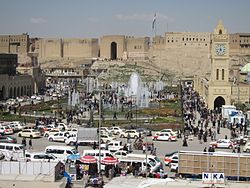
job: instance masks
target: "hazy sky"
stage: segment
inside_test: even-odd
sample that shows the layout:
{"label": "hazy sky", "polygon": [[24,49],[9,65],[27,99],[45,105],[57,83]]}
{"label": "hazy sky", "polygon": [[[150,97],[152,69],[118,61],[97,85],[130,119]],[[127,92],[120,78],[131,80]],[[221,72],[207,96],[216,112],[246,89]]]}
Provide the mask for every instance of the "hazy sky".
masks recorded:
{"label": "hazy sky", "polygon": [[230,33],[241,32],[250,32],[250,0],[0,0],[0,34],[20,34],[25,32],[29,33],[31,37],[49,37],[80,38],[99,37],[103,35],[121,34],[135,36],[153,36],[152,23],[155,11],[157,15],[156,31],[158,35],[163,35],[166,31],[179,32],[187,31],[196,32],[212,32],[218,21],[222,19],[225,26]]}

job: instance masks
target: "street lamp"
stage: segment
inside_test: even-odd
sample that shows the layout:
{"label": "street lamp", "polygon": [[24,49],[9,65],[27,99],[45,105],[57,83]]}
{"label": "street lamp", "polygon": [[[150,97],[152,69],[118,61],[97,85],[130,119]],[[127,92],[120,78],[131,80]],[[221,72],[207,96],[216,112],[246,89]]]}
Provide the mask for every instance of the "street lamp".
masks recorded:
{"label": "street lamp", "polygon": [[99,147],[99,156],[98,171],[100,176],[101,168],[101,138],[100,134],[101,122],[102,122],[101,117],[101,112],[102,114],[101,110],[102,100],[102,95],[100,91],[99,96],[99,118],[98,133],[98,141],[99,145],[98,143]]}

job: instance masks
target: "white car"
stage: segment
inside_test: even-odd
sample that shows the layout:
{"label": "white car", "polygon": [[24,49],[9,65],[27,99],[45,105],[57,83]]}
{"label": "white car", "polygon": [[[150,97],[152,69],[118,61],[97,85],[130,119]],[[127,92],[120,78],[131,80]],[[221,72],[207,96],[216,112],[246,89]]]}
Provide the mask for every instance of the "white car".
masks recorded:
{"label": "white car", "polygon": [[48,137],[58,133],[61,132],[57,129],[51,129],[53,130],[45,131],[44,133],[44,137]]}
{"label": "white car", "polygon": [[34,138],[38,138],[41,137],[41,133],[39,131],[32,129],[24,129],[18,133],[17,136],[22,137]]}
{"label": "white car", "polygon": [[4,125],[6,126],[0,126],[0,133],[3,135],[10,135],[14,133],[14,131],[11,127]]}
{"label": "white car", "polygon": [[43,162],[59,162],[59,161],[56,156],[52,155],[54,154],[49,154],[42,152],[36,152],[28,153],[30,152],[25,152],[25,155],[26,161],[31,161],[38,162],[36,161]]}
{"label": "white car", "polygon": [[138,132],[135,130],[127,130],[124,132],[120,133],[120,138],[127,138],[129,134],[130,136],[130,138],[136,138],[134,139],[139,138],[139,132]]}
{"label": "white car", "polygon": [[101,131],[105,132],[109,134],[113,131],[107,127],[101,127],[100,130]]}
{"label": "white car", "polygon": [[100,139],[101,143],[108,143],[114,140],[116,140],[116,138],[114,137],[112,137],[108,135],[100,135]]}
{"label": "white car", "polygon": [[113,155],[117,158],[119,159],[120,158],[126,157],[128,153],[127,151],[123,150],[119,150],[113,153]]}
{"label": "white car", "polygon": [[22,122],[18,121],[15,121],[11,122],[7,125],[9,126],[15,131],[13,132],[17,132],[22,130],[25,126],[26,125]]}
{"label": "white car", "polygon": [[48,139],[50,142],[55,141],[61,142],[65,142],[66,138],[71,134],[68,132],[60,132],[58,133],[57,133],[48,137]]}
{"label": "white car", "polygon": [[215,148],[225,148],[232,149],[232,148],[237,146],[237,144],[229,139],[219,139],[219,140],[212,142],[211,141],[209,145]]}
{"label": "white car", "polygon": [[166,141],[177,141],[177,136],[175,136],[171,133],[167,132],[162,132],[164,133],[160,133],[159,135],[153,137],[153,140]]}
{"label": "white car", "polygon": [[173,134],[171,135],[177,136],[177,131],[173,131],[172,129],[163,129],[159,132],[162,133],[166,133],[164,132],[171,133]]}
{"label": "white car", "polygon": [[124,130],[119,127],[110,127],[109,129],[111,133],[116,134],[114,135],[118,135],[122,133],[123,131]]}

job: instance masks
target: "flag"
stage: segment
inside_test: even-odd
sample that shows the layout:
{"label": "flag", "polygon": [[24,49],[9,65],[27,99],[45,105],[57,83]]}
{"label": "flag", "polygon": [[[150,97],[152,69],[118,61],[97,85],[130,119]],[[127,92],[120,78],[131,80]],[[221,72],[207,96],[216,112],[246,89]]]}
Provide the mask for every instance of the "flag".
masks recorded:
{"label": "flag", "polygon": [[154,30],[156,25],[156,14],[155,12],[152,24],[152,30]]}

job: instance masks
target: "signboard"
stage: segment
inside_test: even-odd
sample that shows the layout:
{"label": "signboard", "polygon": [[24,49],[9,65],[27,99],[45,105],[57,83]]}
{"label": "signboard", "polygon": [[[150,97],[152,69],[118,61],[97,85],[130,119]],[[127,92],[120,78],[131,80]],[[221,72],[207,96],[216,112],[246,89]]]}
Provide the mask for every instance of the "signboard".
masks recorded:
{"label": "signboard", "polygon": [[225,177],[224,173],[209,173],[203,172],[202,175],[202,180],[204,184],[224,184],[225,182]]}

